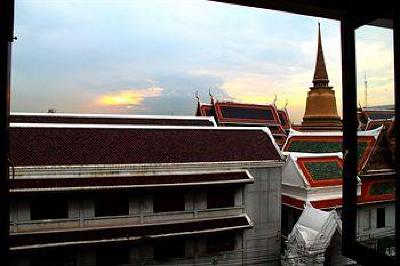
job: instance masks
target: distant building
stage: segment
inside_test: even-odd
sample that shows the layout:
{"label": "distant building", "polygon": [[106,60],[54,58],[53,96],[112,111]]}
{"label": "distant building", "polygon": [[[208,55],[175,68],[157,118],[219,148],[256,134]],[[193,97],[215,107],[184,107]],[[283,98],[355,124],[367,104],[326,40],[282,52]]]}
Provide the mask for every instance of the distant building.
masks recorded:
{"label": "distant building", "polygon": [[[283,171],[282,184],[282,232],[288,234],[292,229],[303,209],[306,202],[311,203],[313,207],[325,210],[336,209],[340,215],[342,204],[342,171],[343,165],[342,152],[342,132],[301,132],[291,131],[287,141],[283,147],[283,153],[288,155],[288,161]],[[393,239],[395,225],[394,221],[395,177],[394,164],[384,129],[381,127],[376,129],[367,131],[358,131],[359,148],[358,159],[359,179],[357,225],[357,235],[359,240],[371,244],[376,248],[390,249],[390,245],[386,247],[381,247],[382,242],[386,246],[390,241],[379,242],[383,239]]]}
{"label": "distant building", "polygon": [[196,111],[196,116],[210,116],[214,118],[218,126],[226,127],[230,126],[257,127],[268,127],[277,144],[281,147],[285,141],[287,133],[290,128],[290,123],[289,116],[286,110],[280,110],[273,104],[267,104],[263,105],[257,104],[247,104],[231,102],[223,102],[215,101],[213,97],[211,97],[211,103],[207,104],[201,103],[199,99]]}
{"label": "distant building", "polygon": [[10,132],[10,154],[11,158],[10,181],[12,200],[11,205],[10,236],[13,265],[86,265],[159,264],[165,265],[238,264],[268,263],[278,266],[280,255],[280,200],[281,174],[284,158],[274,144],[270,133],[260,128],[217,128],[209,118],[184,117],[151,117],[59,114],[12,114]]}

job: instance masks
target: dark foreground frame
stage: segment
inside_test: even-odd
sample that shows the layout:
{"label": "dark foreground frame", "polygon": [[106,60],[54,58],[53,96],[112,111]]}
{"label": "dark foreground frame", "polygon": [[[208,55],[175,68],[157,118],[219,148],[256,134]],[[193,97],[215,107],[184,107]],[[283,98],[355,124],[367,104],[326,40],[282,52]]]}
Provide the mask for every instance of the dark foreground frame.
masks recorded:
{"label": "dark foreground frame", "polygon": [[[400,9],[394,5],[395,1],[385,0],[376,1],[338,0],[266,0],[260,1],[230,0],[213,0],[216,1],[255,7],[285,11],[297,14],[324,17],[341,21],[343,104],[343,150],[344,154],[343,211],[342,217],[343,225],[343,254],[351,258],[364,265],[400,265],[400,122]],[[392,258],[370,249],[356,241],[356,218],[357,210],[356,206],[357,142],[356,126],[357,122],[356,112],[357,104],[356,81],[355,46],[355,29],[368,23],[380,26],[393,27],[395,90],[395,128],[396,146],[395,150],[396,170],[396,199],[395,203],[396,217],[395,241],[397,258]],[[0,260],[3,265],[8,265],[9,251],[9,139],[8,129],[9,125],[10,81],[11,44],[14,38],[14,0],[1,0],[0,5],[0,204]]]}
{"label": "dark foreground frame", "polygon": [[[343,149],[344,157],[343,180],[343,205],[342,218],[343,228],[342,249],[344,255],[355,260],[362,265],[400,265],[399,256],[391,257],[367,247],[356,240],[357,197],[357,183],[356,179],[357,173],[357,98],[355,50],[355,30],[360,26],[359,22],[358,15],[353,16],[350,14],[344,17],[341,21],[342,70],[343,94]],[[394,16],[393,29],[394,63],[394,74],[395,86],[394,90],[395,108],[395,134],[396,144],[395,148],[396,182],[395,219],[395,246],[396,254],[400,254],[399,240],[400,220],[399,216],[400,212],[400,170],[399,166],[400,152],[399,138],[400,104],[400,27],[399,12]]]}

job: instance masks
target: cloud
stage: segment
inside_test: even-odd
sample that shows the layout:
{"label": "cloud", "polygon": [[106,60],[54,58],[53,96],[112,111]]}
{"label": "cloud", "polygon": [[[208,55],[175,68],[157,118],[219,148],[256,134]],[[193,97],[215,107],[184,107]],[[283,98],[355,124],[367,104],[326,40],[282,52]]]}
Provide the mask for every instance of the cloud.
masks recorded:
{"label": "cloud", "polygon": [[161,96],[164,89],[159,87],[152,87],[144,89],[126,89],[110,93],[105,94],[98,96],[96,100],[97,104],[105,106],[124,106],[129,108],[136,105],[141,105],[145,98],[153,97],[157,97]]}
{"label": "cloud", "polygon": [[[150,114],[192,114],[196,105],[194,94],[197,89],[202,101],[209,102],[208,91],[210,87],[217,100],[231,100],[243,102],[268,103],[273,102],[274,94],[278,95],[277,106],[283,106],[288,98],[288,107],[292,121],[301,121],[308,89],[311,85],[317,47],[317,18],[292,15],[277,12],[204,1],[141,1],[103,1],[99,2],[76,0],[56,4],[52,1],[44,1],[40,6],[31,1],[16,1],[16,33],[19,38],[13,45],[12,111],[43,111],[51,107],[61,111],[76,112],[86,112]],[[360,72],[358,86],[362,97],[364,71],[368,72],[369,104],[384,103],[393,99],[393,64],[392,60],[391,31],[363,27],[357,30],[357,67]],[[331,85],[335,89],[339,113],[341,110],[342,86],[341,81],[340,22],[320,18],[322,24],[323,47]]]}

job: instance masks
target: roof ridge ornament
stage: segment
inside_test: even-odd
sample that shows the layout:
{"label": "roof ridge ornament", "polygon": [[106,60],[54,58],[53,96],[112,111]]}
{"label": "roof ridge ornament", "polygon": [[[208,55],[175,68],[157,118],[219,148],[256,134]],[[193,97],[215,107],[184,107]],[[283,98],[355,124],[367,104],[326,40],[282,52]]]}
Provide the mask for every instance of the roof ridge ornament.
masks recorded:
{"label": "roof ridge ornament", "polygon": [[287,107],[289,102],[287,97],[286,99],[284,107],[284,109],[287,113]]}
{"label": "roof ridge ornament", "polygon": [[209,88],[210,103],[213,105],[214,103],[214,97],[212,93],[211,92],[211,88]]}

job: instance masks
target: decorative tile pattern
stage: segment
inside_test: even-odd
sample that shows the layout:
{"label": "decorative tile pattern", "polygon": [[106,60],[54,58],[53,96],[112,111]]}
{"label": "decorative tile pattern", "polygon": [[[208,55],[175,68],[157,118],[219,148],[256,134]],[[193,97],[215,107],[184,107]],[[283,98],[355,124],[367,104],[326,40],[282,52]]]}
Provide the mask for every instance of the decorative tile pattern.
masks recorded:
{"label": "decorative tile pattern", "polygon": [[239,106],[222,106],[221,109],[222,114],[224,118],[246,119],[268,120],[274,120],[274,117],[271,111],[269,110],[257,108],[247,108]]}
{"label": "decorative tile pattern", "polygon": [[338,163],[337,161],[330,161],[326,162],[305,162],[304,164],[306,168],[309,172],[312,178],[316,180],[338,179],[343,177],[342,176],[342,168]]}
{"label": "decorative tile pattern", "polygon": [[369,193],[371,195],[381,195],[394,194],[395,191],[394,182],[381,182],[379,183],[375,183],[370,186]]}
{"label": "decorative tile pattern", "polygon": [[[298,140],[296,141],[292,141],[289,146],[288,149],[289,152],[294,152],[315,153],[331,153],[342,152],[342,142],[320,141],[308,141]],[[359,142],[358,145],[358,159],[360,159],[368,146],[368,142]]]}

